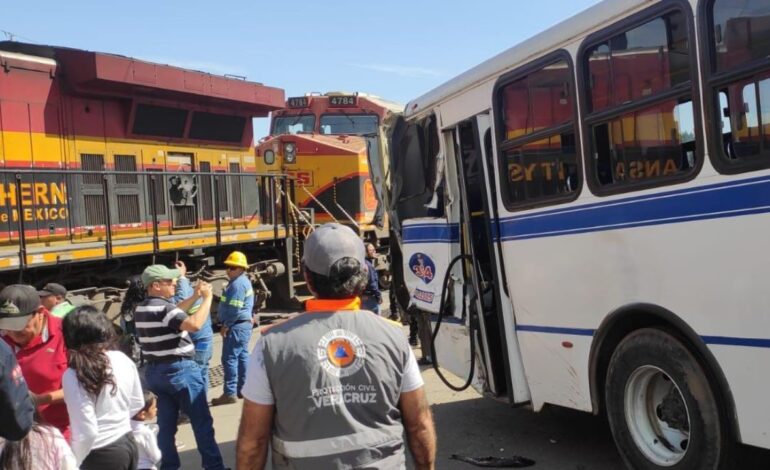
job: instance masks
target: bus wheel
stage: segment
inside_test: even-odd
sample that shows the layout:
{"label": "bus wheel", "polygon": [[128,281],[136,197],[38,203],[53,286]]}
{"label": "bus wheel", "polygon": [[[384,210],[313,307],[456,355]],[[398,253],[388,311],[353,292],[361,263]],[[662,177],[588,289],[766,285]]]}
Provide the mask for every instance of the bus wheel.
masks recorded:
{"label": "bus wheel", "polygon": [[703,368],[686,346],[672,335],[658,329],[640,329],[626,336],[615,350],[609,364],[606,380],[605,393],[608,418],[614,439],[621,455],[629,467],[635,469],[685,469],[711,470],[720,468],[720,462],[726,462],[725,453],[730,442],[715,394]]}

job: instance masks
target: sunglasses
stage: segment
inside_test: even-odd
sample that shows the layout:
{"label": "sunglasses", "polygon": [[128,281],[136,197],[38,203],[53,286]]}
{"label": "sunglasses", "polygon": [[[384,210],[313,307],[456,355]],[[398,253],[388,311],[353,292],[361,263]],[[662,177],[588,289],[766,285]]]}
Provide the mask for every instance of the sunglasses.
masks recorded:
{"label": "sunglasses", "polygon": [[233,267],[228,266],[227,268],[226,266],[226,271],[234,271],[239,269],[241,268]]}

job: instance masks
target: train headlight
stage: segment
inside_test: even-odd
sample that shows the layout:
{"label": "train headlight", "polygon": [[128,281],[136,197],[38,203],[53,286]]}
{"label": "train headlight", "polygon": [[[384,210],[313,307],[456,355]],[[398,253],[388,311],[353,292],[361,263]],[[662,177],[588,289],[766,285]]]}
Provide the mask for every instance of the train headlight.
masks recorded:
{"label": "train headlight", "polygon": [[287,163],[294,163],[296,160],[296,147],[294,143],[284,143],[284,161]]}
{"label": "train headlight", "polygon": [[264,151],[264,160],[266,165],[272,165],[275,161],[275,151],[269,149]]}

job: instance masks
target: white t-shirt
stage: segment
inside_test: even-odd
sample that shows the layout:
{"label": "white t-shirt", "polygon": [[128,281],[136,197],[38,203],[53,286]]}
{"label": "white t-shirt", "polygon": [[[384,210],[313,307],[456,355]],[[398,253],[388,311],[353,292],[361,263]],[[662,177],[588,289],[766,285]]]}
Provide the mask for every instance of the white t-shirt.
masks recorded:
{"label": "white t-shirt", "polygon": [[139,455],[137,467],[138,470],[157,470],[157,464],[161,461],[162,455],[157,443],[157,436],[160,428],[155,424],[148,424],[141,421],[136,421],[132,420],[131,423],[134,437],[136,441]]}
{"label": "white t-shirt", "polygon": [[[32,468],[39,470],[78,470],[78,464],[72,450],[59,430],[56,427],[40,425],[32,429],[25,439],[29,441],[30,447]],[[4,439],[0,438],[0,455],[2,455],[6,443]]]}
{"label": "white t-shirt", "polygon": [[144,407],[143,392],[135,364],[124,353],[117,351],[106,351],[117,387],[115,395],[111,394],[112,386],[108,385],[104,387],[95,401],[83,388],[77,379],[76,372],[70,368],[65,371],[62,381],[65,401],[70,419],[72,436],[71,447],[80,465],[92,450],[101,448],[110,444],[131,431],[130,419]]}
{"label": "white t-shirt", "polygon": [[[246,372],[246,378],[245,383],[241,392],[245,398],[255,403],[265,405],[273,405],[275,402],[267,375],[264,360],[264,341],[260,336],[251,354],[248,366]],[[423,386],[424,384],[416,359],[413,352],[410,347],[409,352],[409,357],[405,366],[401,389],[401,393],[411,392]]]}

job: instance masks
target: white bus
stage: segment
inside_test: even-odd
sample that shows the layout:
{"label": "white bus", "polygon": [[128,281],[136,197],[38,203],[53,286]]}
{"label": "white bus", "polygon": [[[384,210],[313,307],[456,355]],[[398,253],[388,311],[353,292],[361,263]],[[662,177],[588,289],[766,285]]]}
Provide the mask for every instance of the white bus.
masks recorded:
{"label": "white bus", "polygon": [[770,382],[770,0],[606,0],[485,62],[407,104],[404,117],[390,128],[391,172],[390,215],[398,245],[392,246],[395,266],[402,264],[403,305],[438,314],[444,274],[451,259],[464,254],[474,261],[456,264],[448,281],[448,304],[435,345],[440,366],[467,377],[472,357],[469,336],[476,340],[473,386],[488,396],[540,410],[546,403],[607,415],[618,449],[629,468],[731,469],[730,452],[736,442],[770,449],[770,407],[766,388]]}

